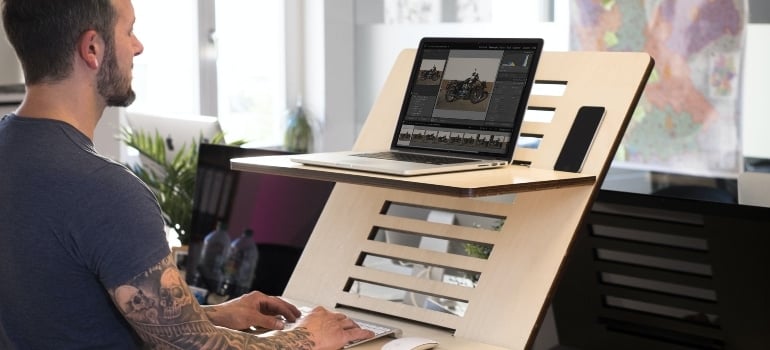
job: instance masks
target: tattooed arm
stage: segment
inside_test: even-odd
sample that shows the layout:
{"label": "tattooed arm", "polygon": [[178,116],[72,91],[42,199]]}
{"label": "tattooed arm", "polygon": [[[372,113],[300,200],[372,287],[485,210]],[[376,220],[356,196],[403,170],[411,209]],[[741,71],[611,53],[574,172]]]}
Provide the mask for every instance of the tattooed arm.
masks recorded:
{"label": "tattooed arm", "polygon": [[[301,349],[305,350],[338,349],[351,340],[372,337],[371,333],[358,328],[356,324],[342,314],[330,312],[322,308],[317,308],[309,315],[298,321],[297,327],[287,331],[275,331],[266,336],[257,336],[214,325],[193,296],[173,262],[173,256],[169,255],[156,265],[129,281],[109,291],[114,303],[148,347],[158,349]],[[208,312],[224,313],[233,308],[234,303],[220,309],[212,309]],[[223,315],[216,315],[221,321]],[[254,310],[255,313],[265,310]]]}

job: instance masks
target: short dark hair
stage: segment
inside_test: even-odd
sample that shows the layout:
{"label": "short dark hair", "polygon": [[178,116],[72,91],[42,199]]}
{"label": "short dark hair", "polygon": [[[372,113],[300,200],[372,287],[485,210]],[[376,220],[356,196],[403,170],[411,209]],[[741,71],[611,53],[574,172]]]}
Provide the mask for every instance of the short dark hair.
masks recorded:
{"label": "short dark hair", "polygon": [[23,68],[26,84],[59,81],[71,75],[74,54],[77,47],[77,43],[82,34],[89,30],[94,30],[101,35],[106,45],[113,45],[113,34],[116,16],[116,12],[110,0],[3,0],[3,8],[2,12],[4,28],[9,41],[15,50]]}

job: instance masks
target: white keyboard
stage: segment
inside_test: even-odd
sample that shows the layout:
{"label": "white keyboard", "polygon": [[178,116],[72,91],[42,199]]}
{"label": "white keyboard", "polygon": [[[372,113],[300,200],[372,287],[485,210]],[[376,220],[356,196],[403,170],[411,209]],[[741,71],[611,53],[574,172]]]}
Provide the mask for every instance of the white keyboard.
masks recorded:
{"label": "white keyboard", "polygon": [[385,336],[390,336],[396,338],[400,337],[402,333],[400,329],[363,320],[357,319],[351,319],[355,322],[363,329],[372,331],[375,335],[371,338],[351,342],[344,346],[345,349]]}
{"label": "white keyboard", "polygon": [[[355,322],[363,329],[372,331],[375,335],[371,338],[350,342],[343,348],[347,349],[358,345],[381,337],[390,336],[396,338],[400,337],[402,335],[402,331],[398,328],[393,327],[359,319],[351,319]],[[303,316],[311,312],[313,308],[307,307],[300,307],[299,309]],[[294,325],[287,323],[285,328],[290,328]]]}

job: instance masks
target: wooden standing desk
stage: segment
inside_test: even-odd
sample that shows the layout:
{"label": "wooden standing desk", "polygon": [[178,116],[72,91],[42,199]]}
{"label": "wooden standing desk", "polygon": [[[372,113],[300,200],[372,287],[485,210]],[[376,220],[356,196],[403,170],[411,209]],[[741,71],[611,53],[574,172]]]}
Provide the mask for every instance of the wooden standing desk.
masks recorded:
{"label": "wooden standing desk", "polygon": [[[654,64],[647,53],[572,52],[547,52],[542,55],[535,81],[566,86],[562,96],[531,95],[528,108],[553,111],[551,122],[525,121],[520,133],[542,138],[538,149],[516,148],[514,159],[529,166],[514,165],[498,169],[405,178],[298,165],[283,156],[233,159],[232,169],[333,181],[337,183],[284,293],[284,297],[302,305],[320,305],[341,310],[353,316],[402,327],[405,336],[426,336],[440,341],[439,349],[524,349],[531,346],[576,231],[597,192]],[[412,48],[400,54],[354,146],[354,150],[388,149],[390,135],[395,125],[415,53]],[[604,106],[607,112],[580,173],[557,172],[552,170],[577,110],[584,105]],[[404,275],[364,266],[363,261],[372,256],[439,268],[474,272],[480,274],[475,288],[449,284],[419,276]],[[378,230],[390,230],[432,239],[485,244],[493,246],[487,259],[392,244],[375,239]],[[361,282],[466,303],[464,316],[422,308],[398,301],[384,300],[356,293]],[[390,215],[386,209],[396,204],[445,212],[467,214],[505,220],[499,230],[439,223]],[[379,340],[363,345],[359,349],[379,349],[387,340]],[[509,194],[504,201],[487,198],[498,194]]]}

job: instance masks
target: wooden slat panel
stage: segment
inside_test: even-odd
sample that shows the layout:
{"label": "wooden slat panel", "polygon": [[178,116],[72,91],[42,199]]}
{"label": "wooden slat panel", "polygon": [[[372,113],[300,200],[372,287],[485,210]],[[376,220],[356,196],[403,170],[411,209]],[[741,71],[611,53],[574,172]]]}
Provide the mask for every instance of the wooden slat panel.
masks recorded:
{"label": "wooden slat panel", "polygon": [[525,161],[532,162],[532,160],[536,159],[538,154],[538,150],[536,149],[522,148],[517,148],[514,153],[513,158],[514,159],[518,161]]}
{"label": "wooden slat panel", "polygon": [[510,212],[511,207],[516,205],[516,201],[510,202],[499,202],[473,198],[458,198],[427,194],[417,197],[410,195],[412,192],[395,192],[386,190],[377,191],[381,197],[383,202],[420,207],[442,211],[448,211],[482,216],[499,217],[506,217]]}
{"label": "wooden slat panel", "polygon": [[440,290],[440,294],[434,296],[445,297],[455,300],[468,302],[473,294],[473,288],[453,285],[448,285],[440,281],[432,280],[424,278],[418,278],[414,276],[406,276],[364,267],[358,267],[351,270],[350,277],[356,280],[370,282],[387,286],[407,291],[411,291],[426,294],[433,294]]}
{"label": "wooden slat panel", "polygon": [[[520,132],[523,133],[542,135],[550,134],[551,127],[549,123],[537,122],[533,122],[525,121],[522,125]],[[521,149],[516,149],[517,152]]]}
{"label": "wooden slat panel", "polygon": [[528,103],[528,107],[533,108],[556,108],[563,100],[562,96],[535,95],[531,95]]}
{"label": "wooden slat panel", "polygon": [[360,246],[360,251],[366,253],[378,254],[399,259],[420,262],[440,267],[444,267],[474,271],[483,271],[488,263],[486,260],[471,257],[431,251],[413,247],[401,246],[373,241],[365,241]]}
{"label": "wooden slat panel", "polygon": [[424,234],[430,236],[451,240],[473,241],[481,243],[494,244],[498,239],[499,233],[498,231],[444,224],[435,223],[419,220],[387,216],[382,215],[373,222],[374,227]]}
{"label": "wooden slat panel", "polygon": [[457,329],[462,324],[462,318],[453,314],[446,313],[424,309],[406,304],[382,300],[365,296],[342,292],[338,292],[335,299],[337,304],[353,307],[378,313],[386,314],[405,319],[418,321],[424,323],[451,329]]}

